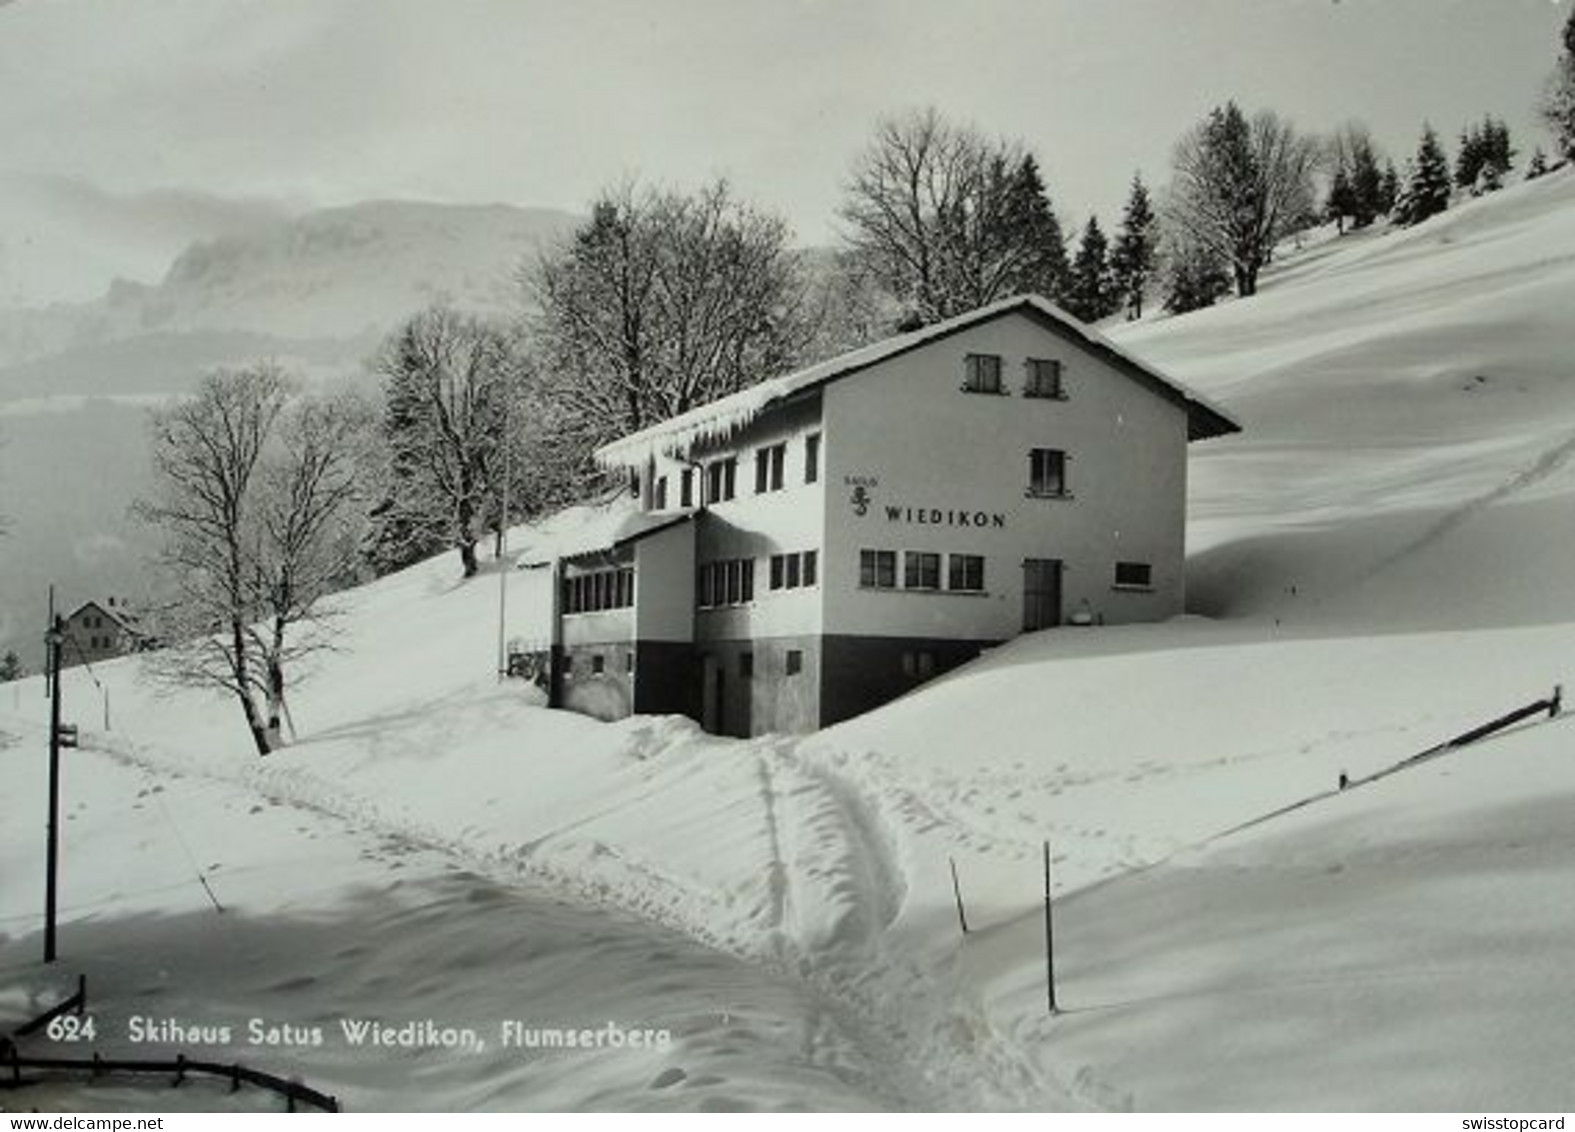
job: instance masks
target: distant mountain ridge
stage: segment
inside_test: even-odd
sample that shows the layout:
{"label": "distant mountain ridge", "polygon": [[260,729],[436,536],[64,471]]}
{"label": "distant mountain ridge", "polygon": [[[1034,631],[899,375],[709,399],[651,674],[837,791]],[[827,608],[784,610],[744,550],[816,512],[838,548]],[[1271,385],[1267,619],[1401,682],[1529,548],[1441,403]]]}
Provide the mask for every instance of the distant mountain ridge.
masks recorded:
{"label": "distant mountain ridge", "polygon": [[511,316],[525,308],[518,270],[579,220],[564,211],[508,206],[375,201],[260,222],[242,234],[195,242],[179,255],[156,285],[118,281],[97,301],[0,312],[0,510],[10,529],[0,543],[0,650],[16,646],[30,664],[38,663],[43,597],[52,582],[64,604],[113,593],[135,599],[145,588],[147,539],[126,516],[128,503],[151,488],[144,429],[147,406],[191,387],[208,370],[269,359],[304,379],[357,378],[384,337],[409,315],[438,300],[475,313]]}
{"label": "distant mountain ridge", "polygon": [[101,299],[81,304],[56,304],[43,309],[0,310],[0,399],[12,397],[6,370],[16,365],[148,335],[254,335],[294,342],[362,342],[385,333],[406,315],[438,300],[477,312],[506,314],[521,308],[518,269],[576,223],[575,215],[560,210],[502,205],[457,205],[394,201],[370,201],[265,223],[249,233],[196,242],[179,255],[157,285],[117,280]]}

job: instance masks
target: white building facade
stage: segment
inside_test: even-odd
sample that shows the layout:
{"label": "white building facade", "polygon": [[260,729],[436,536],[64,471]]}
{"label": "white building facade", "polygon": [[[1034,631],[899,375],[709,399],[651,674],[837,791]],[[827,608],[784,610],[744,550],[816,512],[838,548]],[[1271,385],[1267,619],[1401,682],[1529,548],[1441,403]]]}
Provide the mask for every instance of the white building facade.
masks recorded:
{"label": "white building facade", "polygon": [[1042,299],[1012,299],[761,384],[618,441],[597,453],[605,467],[627,469],[637,480],[643,513],[619,539],[559,563],[554,702],[606,718],[636,711],[689,713],[712,732],[737,735],[813,730],[876,706],[1024,631],[1161,620],[1183,611],[1187,444],[1240,430],[1230,417]]}

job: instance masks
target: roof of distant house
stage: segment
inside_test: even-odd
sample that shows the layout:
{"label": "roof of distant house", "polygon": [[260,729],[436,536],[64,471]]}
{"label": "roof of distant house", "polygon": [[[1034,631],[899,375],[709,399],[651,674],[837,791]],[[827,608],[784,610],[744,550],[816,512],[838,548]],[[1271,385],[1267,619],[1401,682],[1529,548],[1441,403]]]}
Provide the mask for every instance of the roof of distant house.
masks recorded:
{"label": "roof of distant house", "polygon": [[1189,441],[1240,432],[1241,425],[1217,405],[1122,349],[1096,330],[1040,296],[1022,294],[908,333],[898,335],[785,375],[776,376],[605,445],[594,454],[602,466],[638,468],[661,456],[682,456],[698,443],[724,440],[749,423],[766,408],[804,390],[842,379],[889,359],[999,317],[1019,311],[1087,349],[1148,388],[1187,409]]}
{"label": "roof of distant house", "polygon": [[83,603],[66,616],[67,621],[73,620],[79,615],[89,610],[94,610],[107,617],[127,631],[139,635],[145,633],[138,624],[135,616],[123,607],[109,606],[94,600],[90,600]]}

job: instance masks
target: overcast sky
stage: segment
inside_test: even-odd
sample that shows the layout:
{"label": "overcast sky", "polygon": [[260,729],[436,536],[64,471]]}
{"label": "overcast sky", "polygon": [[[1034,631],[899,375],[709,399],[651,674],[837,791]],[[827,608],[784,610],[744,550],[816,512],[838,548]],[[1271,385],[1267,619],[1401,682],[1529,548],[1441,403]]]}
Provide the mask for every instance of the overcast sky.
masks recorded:
{"label": "overcast sky", "polygon": [[1311,130],[1359,117],[1401,158],[1428,117],[1451,144],[1461,125],[1490,111],[1509,120],[1524,151],[1545,140],[1531,112],[1572,0],[637,0],[106,0],[0,0],[0,304],[93,297],[116,275],[153,280],[188,240],[283,212],[382,197],[546,205],[579,211],[600,186],[630,174],[685,186],[725,173],[745,196],[786,215],[805,244],[831,242],[841,181],[878,115],[922,104],[1030,145],[1040,156],[1063,223],[1075,229],[1092,209],[1113,222],[1134,169],[1161,183],[1173,138],[1210,107],[1232,96],[1249,108],[1270,106]]}

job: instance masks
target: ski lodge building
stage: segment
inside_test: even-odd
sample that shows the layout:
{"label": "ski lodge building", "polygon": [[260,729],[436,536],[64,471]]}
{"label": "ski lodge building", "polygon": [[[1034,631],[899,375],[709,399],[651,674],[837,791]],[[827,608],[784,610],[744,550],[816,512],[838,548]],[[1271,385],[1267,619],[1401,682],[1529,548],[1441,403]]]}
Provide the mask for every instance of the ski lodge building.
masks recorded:
{"label": "ski lodge building", "polygon": [[761,383],[609,444],[596,454],[603,466],[630,472],[640,511],[556,557],[548,702],[609,719],[633,713],[687,713],[712,732],[739,736],[816,729],[878,706],[1018,633],[1061,626],[1157,621],[1182,612],[1187,443],[1240,431],[1231,417],[1039,297],[1013,298]]}

